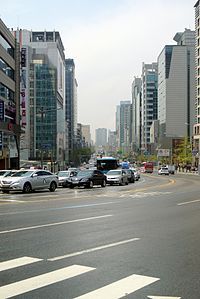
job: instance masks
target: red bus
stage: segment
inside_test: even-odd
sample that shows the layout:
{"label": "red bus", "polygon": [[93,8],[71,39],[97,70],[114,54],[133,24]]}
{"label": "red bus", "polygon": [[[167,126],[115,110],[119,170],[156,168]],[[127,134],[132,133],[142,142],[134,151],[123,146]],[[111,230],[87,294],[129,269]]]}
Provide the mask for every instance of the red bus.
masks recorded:
{"label": "red bus", "polygon": [[141,165],[141,172],[146,173],[153,173],[153,169],[154,165],[153,162],[143,162]]}

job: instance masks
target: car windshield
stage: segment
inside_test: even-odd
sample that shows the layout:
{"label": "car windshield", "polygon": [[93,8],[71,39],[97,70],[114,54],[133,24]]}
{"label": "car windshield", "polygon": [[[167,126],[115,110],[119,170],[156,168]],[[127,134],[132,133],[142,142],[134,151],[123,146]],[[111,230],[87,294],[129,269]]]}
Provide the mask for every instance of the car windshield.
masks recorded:
{"label": "car windshield", "polygon": [[89,176],[93,174],[93,171],[87,170],[89,171],[82,171],[78,172],[77,177],[84,177]]}
{"label": "car windshield", "polygon": [[109,175],[120,175],[121,173],[121,171],[119,170],[112,170],[107,173]]}
{"label": "car windshield", "polygon": [[29,176],[35,172],[33,171],[29,171],[23,170],[25,171],[19,171],[13,174],[12,177],[25,177]]}
{"label": "car windshield", "polygon": [[56,174],[60,177],[69,177],[70,176],[70,172],[68,171],[61,171]]}

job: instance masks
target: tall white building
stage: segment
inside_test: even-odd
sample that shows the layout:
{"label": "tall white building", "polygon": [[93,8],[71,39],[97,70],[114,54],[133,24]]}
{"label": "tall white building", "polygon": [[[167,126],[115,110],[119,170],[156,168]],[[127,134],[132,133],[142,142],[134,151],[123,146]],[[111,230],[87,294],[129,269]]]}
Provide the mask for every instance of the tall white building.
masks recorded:
{"label": "tall white building", "polygon": [[141,148],[141,90],[142,82],[141,78],[139,78],[135,77],[133,82],[132,85],[132,120],[131,118],[132,126],[132,147],[134,152],[139,152]]}
{"label": "tall white building", "polygon": [[99,146],[103,146],[103,147],[107,145],[107,129],[105,128],[99,128],[95,130],[96,134],[96,139],[95,143],[97,147]]}
{"label": "tall white building", "polygon": [[157,63],[153,62],[155,63],[149,64],[147,64],[143,63],[142,70],[142,93],[141,114],[141,150],[145,152],[149,152],[150,150],[150,130],[153,120],[157,120],[157,88],[158,72],[158,68]]}
{"label": "tall white building", "polygon": [[[158,58],[158,117],[160,129],[160,141],[165,140],[165,146],[172,146],[172,140],[175,140],[176,138],[191,137],[195,118],[195,32],[187,29],[183,32],[178,32],[173,39],[177,42],[177,45],[166,45],[160,54]],[[169,144],[167,145],[167,139]]]}

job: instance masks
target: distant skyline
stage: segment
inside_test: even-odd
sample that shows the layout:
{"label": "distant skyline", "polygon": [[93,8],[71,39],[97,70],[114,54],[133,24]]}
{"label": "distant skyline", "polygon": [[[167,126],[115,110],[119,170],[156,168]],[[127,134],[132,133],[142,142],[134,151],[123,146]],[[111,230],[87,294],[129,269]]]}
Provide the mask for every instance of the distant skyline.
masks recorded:
{"label": "distant skyline", "polygon": [[91,125],[92,138],[95,139],[95,129],[100,128],[115,129],[115,115],[116,107],[122,100],[131,100],[131,86],[134,76],[141,76],[142,62],[149,63],[156,62],[159,54],[166,44],[175,44],[173,38],[177,32],[183,32],[185,28],[194,30],[194,6],[197,1],[179,0],[154,0],[150,1],[146,0],[76,0],[72,1],[62,0],[51,2],[45,0],[41,1],[9,0],[11,1],[1,3],[1,18],[8,28],[18,28],[36,31],[43,30],[50,31],[54,30],[59,31],[65,48],[65,57],[74,59],[76,70],[76,78],[78,82],[78,122]]}

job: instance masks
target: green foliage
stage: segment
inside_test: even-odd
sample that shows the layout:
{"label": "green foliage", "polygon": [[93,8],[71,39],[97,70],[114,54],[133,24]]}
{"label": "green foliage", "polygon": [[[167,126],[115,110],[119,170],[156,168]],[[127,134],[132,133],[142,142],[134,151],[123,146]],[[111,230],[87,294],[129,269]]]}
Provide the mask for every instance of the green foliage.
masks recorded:
{"label": "green foliage", "polygon": [[181,141],[179,145],[178,144],[174,150],[173,157],[173,161],[178,164],[180,163],[185,164],[191,164],[192,162],[192,146],[188,139],[189,138],[183,138],[185,139]]}

